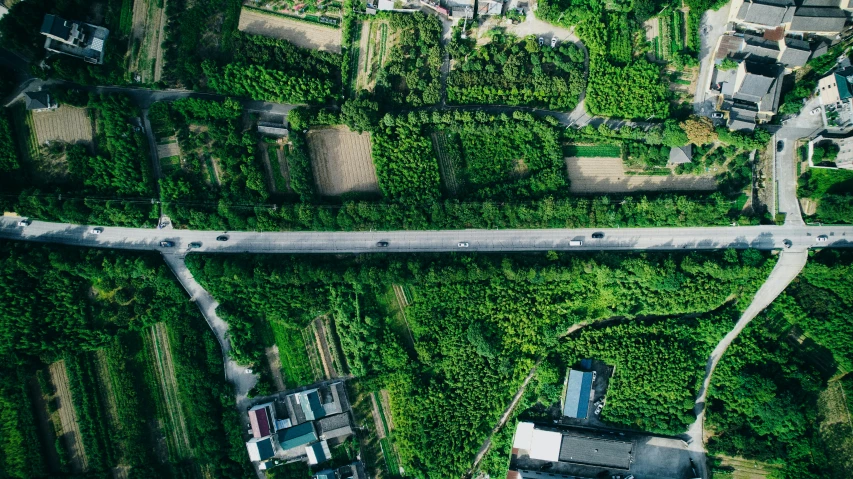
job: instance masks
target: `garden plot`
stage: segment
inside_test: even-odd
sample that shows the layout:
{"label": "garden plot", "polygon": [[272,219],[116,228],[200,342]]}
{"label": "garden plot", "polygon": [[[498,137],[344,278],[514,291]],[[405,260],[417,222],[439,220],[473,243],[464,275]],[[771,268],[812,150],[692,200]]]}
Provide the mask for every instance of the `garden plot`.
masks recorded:
{"label": "garden plot", "polygon": [[309,131],[307,135],[309,151],[315,180],[320,194],[328,196],[336,196],[352,192],[379,192],[378,181],[371,155],[370,133],[356,133],[343,126]]}
{"label": "garden plot", "polygon": [[91,120],[86,109],[63,105],[55,110],[47,112],[33,112],[32,117],[37,139],[39,146],[48,141],[61,141],[67,143],[84,143],[91,144],[93,136]]}
{"label": "garden plot", "polygon": [[88,466],[76,413],[73,403],[64,359],[49,365],[51,382],[56,388],[57,413],[60,419],[61,431],[58,435],[63,439],[73,471],[78,472],[85,471]]}
{"label": "garden plot", "polygon": [[276,15],[272,11],[268,14],[253,10],[242,8],[238,27],[240,31],[255,35],[259,35],[286,40],[300,47],[337,53],[341,53],[342,35],[342,29],[331,27]]}
{"label": "garden plot", "polygon": [[165,415],[168,425],[164,429],[170,433],[167,437],[169,451],[173,453],[177,460],[192,457],[192,451],[188,437],[188,433],[181,406],[178,396],[177,381],[168,338],[168,332],[163,322],[154,324],[150,329],[150,334],[145,334],[145,346],[154,363],[153,367],[160,389],[159,394],[165,409]]}
{"label": "garden plot", "polygon": [[393,47],[396,35],[391,35],[388,21],[369,21],[362,25],[361,36],[359,46],[359,55],[356,85],[356,90],[366,89],[372,91],[375,85],[377,73],[387,61],[389,52]]}
{"label": "garden plot", "polygon": [[162,70],[162,59],[163,51],[161,45],[165,39],[165,31],[166,16],[165,12],[166,0],[134,0],[133,5],[132,25],[129,37],[129,45],[130,59],[128,69],[130,73],[140,75],[134,79],[144,83],[160,82]]}
{"label": "garden plot", "polygon": [[643,191],[679,191],[716,190],[716,178],[709,176],[699,176],[673,175],[663,176],[631,175],[626,173],[621,158],[589,157],[580,158],[570,156],[566,161],[571,185],[569,190],[573,193],[613,193]]}

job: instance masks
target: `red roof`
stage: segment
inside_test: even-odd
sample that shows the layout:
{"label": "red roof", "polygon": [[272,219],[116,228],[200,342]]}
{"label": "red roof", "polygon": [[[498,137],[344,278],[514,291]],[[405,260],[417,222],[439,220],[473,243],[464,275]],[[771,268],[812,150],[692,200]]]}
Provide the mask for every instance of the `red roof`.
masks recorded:
{"label": "red roof", "polygon": [[261,409],[251,410],[249,412],[250,423],[252,428],[253,436],[256,438],[262,438],[270,435],[270,421],[265,407]]}

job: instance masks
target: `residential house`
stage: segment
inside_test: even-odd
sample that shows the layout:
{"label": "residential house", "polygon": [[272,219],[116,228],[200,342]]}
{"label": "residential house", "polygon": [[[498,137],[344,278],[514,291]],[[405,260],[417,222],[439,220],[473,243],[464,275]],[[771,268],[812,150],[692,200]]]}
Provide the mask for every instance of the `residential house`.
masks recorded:
{"label": "residential house", "polygon": [[105,42],[109,34],[109,29],[81,22],[66,20],[56,15],[46,14],[39,32],[46,37],[44,48],[50,52],[58,53],[80,58],[89,63],[98,64],[103,64]]}
{"label": "residential house", "polygon": [[668,163],[668,165],[676,165],[688,163],[692,162],[692,144],[687,145],[682,147],[677,147],[671,148]]}
{"label": "residential house", "polygon": [[50,92],[40,90],[35,92],[25,92],[24,95],[26,110],[37,112],[48,111],[56,109],[58,105],[52,98],[49,93]]}
{"label": "residential house", "polygon": [[349,411],[350,407],[343,382],[337,382],[285,396],[285,403],[290,419],[294,425],[316,420],[323,417]]}
{"label": "residential house", "polygon": [[725,109],[729,109],[729,128],[735,126],[741,130],[754,128],[756,123],[769,121],[776,112],[778,108],[781,93],[784,70],[780,65],[766,65],[743,61],[734,72],[730,72],[721,89]]}
{"label": "residential house", "polygon": [[312,479],[338,479],[337,475],[335,470],[330,469],[326,469],[315,474],[314,475]]}
{"label": "residential house", "polygon": [[837,8],[799,7],[796,11],[788,31],[796,33],[812,33],[824,36],[834,36],[842,31],[847,20],[846,15],[841,9]]}
{"label": "residential house", "polygon": [[394,0],[367,0],[366,5],[368,15],[369,14],[375,14],[377,10],[380,11],[387,11],[395,9],[395,4]]}
{"label": "residential house", "polygon": [[263,438],[252,438],[246,444],[250,459],[252,462],[264,461],[275,456],[275,446],[272,437],[268,436]]}
{"label": "residential house", "polygon": [[778,61],[788,68],[793,69],[803,67],[812,56],[811,45],[807,42],[803,40],[792,38],[785,38],[780,44],[780,48],[781,54]]}
{"label": "residential house", "polygon": [[471,19],[473,16],[475,4],[475,0],[449,0],[447,4],[451,13],[451,16],[461,18],[466,18]]}
{"label": "residential house", "polygon": [[336,415],[328,416],[318,420],[315,423],[318,436],[321,439],[326,440],[345,437],[353,434],[349,414],[338,414]]}
{"label": "residential house", "polygon": [[367,479],[367,475],[363,463],[359,462],[354,462],[354,463],[341,467],[335,470],[331,469],[326,469],[315,474],[312,479]]}
{"label": "residential house", "polygon": [[818,81],[818,92],[820,101],[822,105],[837,105],[842,103],[853,96],[853,92],[851,92],[851,84],[853,84],[853,68],[847,68],[829,74]]}
{"label": "residential house", "polygon": [[485,0],[479,0],[477,6],[477,10],[478,16],[497,16],[502,14],[503,3],[499,1]]}
{"label": "residential house", "polygon": [[[610,435],[557,428],[545,427],[526,422],[519,422],[516,427],[511,453],[510,464],[510,471],[518,470],[519,462],[523,462],[526,470],[533,472],[544,471],[562,463],[613,470],[628,471],[633,461],[634,445],[632,440]],[[528,475],[527,477],[548,477],[545,475]]]}
{"label": "residential house", "polygon": [[780,49],[779,42],[766,39],[763,36],[749,35],[744,34],[743,37],[743,44],[739,55],[742,59],[758,63],[776,63],[780,55]]}
{"label": "residential house", "polygon": [[312,422],[307,422],[302,424],[281,430],[277,432],[277,439],[282,450],[287,451],[298,448],[300,448],[317,441],[318,439]]}
{"label": "residential house", "polygon": [[283,124],[268,122],[258,122],[257,127],[258,133],[269,136],[278,137],[287,137],[289,133],[287,128]]}
{"label": "residential house", "polygon": [[316,442],[305,447],[305,451],[308,458],[308,464],[313,466],[325,462],[331,458],[331,453],[327,441],[319,441],[321,442]]}
{"label": "residential house", "polygon": [[774,27],[791,22],[796,8],[793,0],[745,0],[740,7],[735,17],[737,21],[759,28],[770,27]]}
{"label": "residential house", "polygon": [[248,412],[253,438],[260,438],[269,436],[276,431],[276,426],[275,409],[273,403],[267,403],[253,406]]}

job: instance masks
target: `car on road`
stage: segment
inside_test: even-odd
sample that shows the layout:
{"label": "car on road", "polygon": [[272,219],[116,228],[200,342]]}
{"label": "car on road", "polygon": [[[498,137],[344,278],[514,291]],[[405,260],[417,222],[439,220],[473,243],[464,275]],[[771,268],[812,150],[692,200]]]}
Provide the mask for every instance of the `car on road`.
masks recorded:
{"label": "car on road", "polygon": [[467,242],[460,242],[456,245],[461,248],[465,248],[469,247],[469,243]]}
{"label": "car on road", "polygon": [[821,109],[822,108],[818,107],[810,111],[810,115],[815,115],[819,113],[820,113]]}
{"label": "car on road", "polygon": [[174,246],[174,242],[170,241],[162,241],[158,244],[162,247],[172,247]]}
{"label": "car on road", "polygon": [[555,48],[557,44],[557,39],[556,37],[552,37],[551,42],[551,48]]}
{"label": "car on road", "polygon": [[18,222],[18,226],[23,227],[25,227],[31,224],[31,220],[29,219],[23,219]]}
{"label": "car on road", "polygon": [[789,239],[785,239],[784,241],[783,239],[783,244],[785,247],[786,248],[791,248],[792,246],[792,241]]}
{"label": "car on road", "polygon": [[592,238],[595,239],[601,239],[605,236],[603,232],[596,232],[592,234]]}
{"label": "car on road", "polygon": [[777,140],[776,148],[777,152],[781,152],[784,150],[785,144],[784,145],[784,140],[779,140],[778,142]]}
{"label": "car on road", "polygon": [[103,228],[101,227],[97,227],[90,230],[90,234],[97,235],[101,234],[103,232]]}
{"label": "car on road", "polygon": [[201,247],[203,243],[199,242],[192,242],[188,244],[188,248],[191,249],[196,249]]}
{"label": "car on road", "polygon": [[816,238],[817,243],[818,242],[827,242],[828,238],[826,235],[821,235]]}
{"label": "car on road", "polygon": [[217,236],[216,240],[221,242],[228,241],[229,237],[226,235],[219,235],[221,236]]}
{"label": "car on road", "polygon": [[377,248],[378,247],[388,247],[389,245],[390,244],[386,241],[380,241],[376,243]]}
{"label": "car on road", "polygon": [[721,112],[714,112],[711,114],[711,118],[714,119],[720,119],[724,118],[724,114]]}
{"label": "car on road", "polygon": [[584,245],[582,240],[570,240],[569,242],[569,246],[575,247]]}

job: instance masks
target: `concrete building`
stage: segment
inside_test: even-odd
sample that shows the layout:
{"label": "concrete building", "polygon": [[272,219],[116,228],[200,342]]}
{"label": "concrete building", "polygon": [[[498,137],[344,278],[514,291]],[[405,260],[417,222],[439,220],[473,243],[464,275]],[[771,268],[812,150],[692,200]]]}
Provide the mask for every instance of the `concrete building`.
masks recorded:
{"label": "concrete building", "polygon": [[276,436],[280,446],[283,451],[288,451],[293,449],[300,448],[317,441],[318,439],[313,422],[307,422],[295,426],[278,431]]}
{"label": "concrete building", "polygon": [[781,95],[784,68],[777,64],[759,64],[752,62],[742,61],[734,71],[718,72],[715,78],[719,85],[722,98],[721,110],[729,110],[729,128],[739,130],[752,130],[757,123],[770,121],[777,111]]}
{"label": "concrete building", "polygon": [[808,147],[808,160],[811,167],[814,167],[813,158],[814,149],[818,144],[829,142],[833,143],[839,147],[839,151],[835,159],[831,160],[836,166],[839,169],[853,170],[853,134],[846,137],[830,137],[818,136],[809,142]]}
{"label": "concrete building", "polygon": [[310,444],[305,447],[306,454],[308,458],[308,464],[313,466],[325,462],[331,458],[331,453],[327,441],[321,441]]}
{"label": "concrete building", "polygon": [[292,423],[296,425],[315,420],[331,415],[342,413],[351,410],[346,394],[343,382],[337,382],[329,385],[324,385],[315,389],[311,389],[288,395],[285,399],[285,405]]}
{"label": "concrete building", "polygon": [[263,438],[252,438],[246,445],[249,455],[251,461],[255,462],[260,461],[264,461],[273,457],[274,457],[276,448],[272,437],[268,436]]}
{"label": "concrete building", "polygon": [[634,445],[632,441],[613,438],[594,433],[584,433],[579,431],[554,429],[527,422],[518,422],[513,441],[510,469],[516,473],[515,477],[538,477],[535,473],[559,474],[559,464],[624,471],[630,470]]}
{"label": "concrete building", "polygon": [[480,0],[477,5],[477,10],[478,16],[496,16],[501,15],[503,7],[503,3],[499,1],[485,0]]}
{"label": "concrete building", "polygon": [[847,19],[846,15],[841,9],[837,8],[801,7],[797,9],[789,27],[788,31],[796,33],[812,33],[823,36],[835,36],[843,30]]}
{"label": "concrete building", "polygon": [[563,407],[563,415],[568,417],[584,419],[587,418],[590,399],[590,393],[592,389],[593,377],[593,372],[584,372],[572,369],[568,375]]}
{"label": "concrete building", "polygon": [[793,0],[745,0],[740,7],[735,17],[739,22],[760,28],[765,27],[775,27],[792,21],[796,7]]}
{"label": "concrete building", "polygon": [[851,84],[853,84],[853,69],[845,69],[828,74],[819,80],[817,89],[820,101],[822,105],[837,105],[842,103],[853,96],[851,92]]}
{"label": "concrete building", "polygon": [[110,31],[105,28],[80,22],[67,20],[51,14],[46,14],[39,32],[46,37],[44,48],[50,52],[58,53],[80,58],[89,63],[103,64],[105,43]]}
{"label": "concrete building", "polygon": [[325,440],[343,438],[353,434],[349,414],[338,414],[321,418],[315,422],[317,433],[320,439]]}
{"label": "concrete building", "polygon": [[275,409],[273,403],[264,403],[266,404],[257,405],[251,408],[248,413],[252,434],[254,438],[260,438],[269,436],[277,430],[276,426]]}
{"label": "concrete building", "polygon": [[264,135],[276,137],[287,137],[289,133],[288,129],[283,124],[267,122],[258,122],[257,127],[258,132]]}

